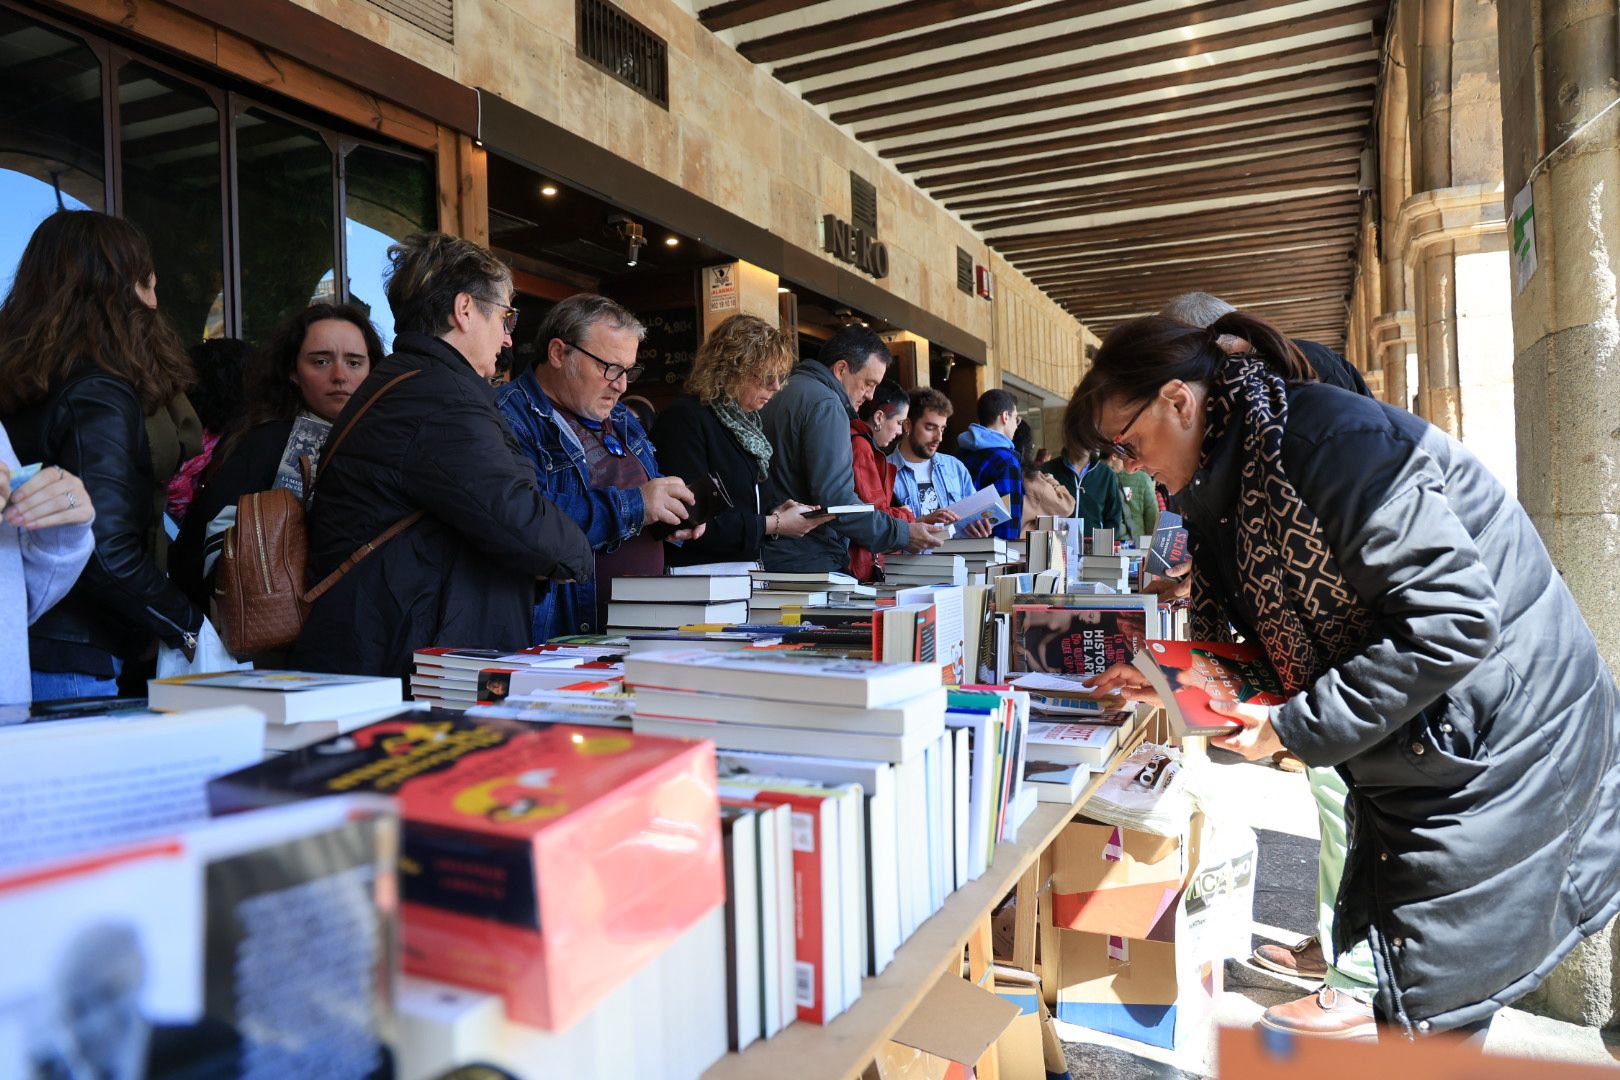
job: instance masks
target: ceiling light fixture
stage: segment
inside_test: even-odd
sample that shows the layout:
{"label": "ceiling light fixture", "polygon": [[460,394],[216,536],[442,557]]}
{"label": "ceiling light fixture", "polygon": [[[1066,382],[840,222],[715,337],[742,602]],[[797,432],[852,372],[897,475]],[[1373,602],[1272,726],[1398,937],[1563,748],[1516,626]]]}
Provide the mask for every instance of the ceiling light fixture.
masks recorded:
{"label": "ceiling light fixture", "polygon": [[680,244],[680,239],[674,235],[670,235],[665,238],[664,242],[665,246],[672,248],[676,247]]}
{"label": "ceiling light fixture", "polygon": [[541,186],[540,191],[541,195],[548,198],[556,196],[560,190],[554,184],[546,183]]}

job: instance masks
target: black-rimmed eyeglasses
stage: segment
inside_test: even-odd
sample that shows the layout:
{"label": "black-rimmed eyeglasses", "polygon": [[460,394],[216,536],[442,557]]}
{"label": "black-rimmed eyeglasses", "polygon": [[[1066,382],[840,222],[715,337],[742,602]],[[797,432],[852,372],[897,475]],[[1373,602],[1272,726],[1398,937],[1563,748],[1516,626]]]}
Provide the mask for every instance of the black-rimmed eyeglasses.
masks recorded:
{"label": "black-rimmed eyeglasses", "polygon": [[607,361],[579,345],[568,342],[563,343],[582,353],[594,361],[601,367],[606,381],[612,383],[623,377],[628,385],[635,382],[645,373],[645,366],[638,364],[628,367]]}
{"label": "black-rimmed eyeglasses", "polygon": [[1155,398],[1151,397],[1139,407],[1118,435],[1111,442],[1112,451],[1126,460],[1139,459],[1136,447],[1125,440],[1125,436],[1153,402]]}

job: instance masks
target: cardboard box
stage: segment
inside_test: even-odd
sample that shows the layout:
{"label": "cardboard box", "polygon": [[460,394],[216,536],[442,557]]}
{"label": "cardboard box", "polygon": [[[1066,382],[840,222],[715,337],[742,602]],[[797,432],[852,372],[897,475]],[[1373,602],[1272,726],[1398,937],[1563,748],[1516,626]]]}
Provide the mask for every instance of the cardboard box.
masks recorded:
{"label": "cardboard box", "polygon": [[1193,860],[1188,837],[1196,836],[1202,822],[1197,816],[1178,837],[1165,837],[1111,825],[1075,821],[1064,828],[1054,843],[1051,906],[1054,925],[1064,929],[1129,938],[1165,938],[1171,933],[1168,920]]}
{"label": "cardboard box", "polygon": [[1040,977],[1029,972],[997,964],[992,969],[995,994],[1019,1007],[1019,1013],[996,1043],[1000,1080],[1050,1080],[1067,1076],[1067,1063],[1042,996]]}
{"label": "cardboard box", "polygon": [[863,1080],[956,1080],[972,1076],[974,1067],[1020,1013],[1016,1005],[952,973],[942,975],[866,1071]]}
{"label": "cardboard box", "polygon": [[510,1019],[550,1030],[564,1029],[724,901],[724,881],[713,746],[594,727],[410,714],[280,756],[209,783],[210,808],[217,813],[347,791],[370,791],[397,796],[405,826],[400,866],[405,970],[412,974],[502,994]]}
{"label": "cardboard box", "polygon": [[1058,982],[1056,1015],[1060,1020],[1164,1048],[1176,1048],[1206,1029],[1221,982],[1224,960],[1247,950],[1250,939],[1256,858],[1255,838],[1249,829],[1227,825],[1214,835],[1205,827],[1197,847],[1207,854],[1204,863],[1196,868],[1152,938],[1136,938],[1059,929],[1055,978]]}

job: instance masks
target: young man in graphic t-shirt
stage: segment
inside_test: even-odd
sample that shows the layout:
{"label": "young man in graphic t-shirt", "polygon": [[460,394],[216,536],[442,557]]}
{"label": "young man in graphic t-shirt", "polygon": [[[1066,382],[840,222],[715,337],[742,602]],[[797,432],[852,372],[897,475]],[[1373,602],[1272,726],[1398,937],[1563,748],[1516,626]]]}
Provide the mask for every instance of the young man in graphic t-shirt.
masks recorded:
{"label": "young man in graphic t-shirt", "polygon": [[[943,522],[956,520],[944,509],[975,491],[968,469],[957,459],[939,450],[952,409],[950,399],[936,389],[924,387],[911,392],[907,419],[898,445],[888,459],[896,466],[895,501],[911,510],[920,521]],[[990,535],[988,523],[977,521],[963,529],[963,535],[978,537]]]}

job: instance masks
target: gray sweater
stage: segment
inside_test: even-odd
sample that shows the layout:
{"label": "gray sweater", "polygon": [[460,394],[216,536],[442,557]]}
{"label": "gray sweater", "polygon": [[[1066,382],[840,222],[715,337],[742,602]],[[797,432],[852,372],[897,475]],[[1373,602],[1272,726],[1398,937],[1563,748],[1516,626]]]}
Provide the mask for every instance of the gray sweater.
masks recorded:
{"label": "gray sweater", "polygon": [[[28,626],[70,591],[93,550],[91,524],[67,525],[31,531],[0,522],[0,703],[28,703],[31,699]],[[20,466],[4,428],[0,426],[0,460],[14,473]]]}
{"label": "gray sweater", "polygon": [[[816,361],[800,361],[781,391],[770,400],[762,414],[765,433],[774,450],[769,481],[773,505],[787,498],[819,506],[845,505],[859,502],[854,485],[850,423],[854,413],[846,393],[827,367]],[[849,542],[854,541],[878,553],[903,548],[909,536],[906,522],[880,512],[840,516],[800,538],[782,538],[764,544],[762,559],[767,570],[816,572],[842,570],[847,564]]]}

